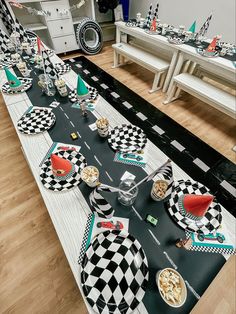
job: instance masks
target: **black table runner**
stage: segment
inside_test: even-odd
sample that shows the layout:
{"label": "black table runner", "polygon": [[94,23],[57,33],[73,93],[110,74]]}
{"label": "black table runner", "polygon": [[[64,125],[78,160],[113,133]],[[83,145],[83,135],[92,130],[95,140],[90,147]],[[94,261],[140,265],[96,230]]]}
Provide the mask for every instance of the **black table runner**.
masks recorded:
{"label": "black table runner", "polygon": [[[184,231],[176,225],[167,212],[164,206],[164,202],[155,202],[150,198],[151,182],[140,186],[138,198],[133,206],[142,218],[142,221],[132,208],[123,206],[119,204],[113,192],[106,198],[115,209],[115,215],[130,219],[129,232],[139,240],[147,256],[150,272],[148,288],[143,301],[149,313],[189,313],[197,301],[196,295],[201,296],[224,264],[226,260],[219,254],[214,254],[198,252],[192,252],[175,248],[175,239],[186,236]],[[220,170],[220,176],[224,176],[224,166],[233,171],[236,167],[225,158],[161,112],[85,58],[81,57],[74,62],[69,62],[75,72],[79,73],[90,85],[98,89],[99,93],[115,108],[132,123],[142,128],[150,140],[194,179],[207,185],[217,197],[222,196],[220,200],[224,205],[230,204],[234,201],[227,191],[223,194],[216,179]],[[99,137],[96,131],[92,132],[88,126],[96,121],[95,116],[89,112],[87,118],[82,117],[80,110],[74,108],[67,98],[62,98],[58,94],[54,97],[48,97],[42,94],[37,84],[39,71],[34,69],[31,73],[33,80],[33,87],[27,93],[33,105],[47,107],[55,99],[62,104],[53,110],[57,118],[56,123],[49,133],[54,142],[72,143],[81,146],[81,152],[85,157],[89,165],[94,165],[99,169],[101,182],[114,186],[118,186],[121,177],[126,170],[135,175],[137,181],[141,180],[146,174],[143,169],[135,166],[113,162],[115,154],[108,145],[107,140]],[[155,280],[155,275],[157,271],[165,267],[172,267],[168,257],[179,268],[177,269],[196,292],[196,294],[189,290],[187,300],[184,306],[178,309],[174,309],[165,304],[158,292]],[[192,161],[197,154],[211,169],[204,174]],[[181,143],[187,147],[182,154],[170,144],[171,139],[181,139]],[[153,228],[143,220],[148,213],[159,219],[157,227]],[[87,202],[91,190],[83,182],[79,187]],[[70,133],[76,131],[80,132],[81,138],[75,142],[71,140]],[[166,131],[163,135],[159,135],[151,128],[154,124]],[[140,112],[149,118],[143,121],[135,114]],[[123,104],[126,100],[133,107],[129,109]],[[154,239],[152,234],[159,240],[160,246]],[[76,67],[76,63],[81,65],[81,68]],[[97,164],[96,157],[102,165]],[[97,81],[91,78],[96,75]],[[112,183],[107,174],[113,179]],[[104,107],[104,116],[106,116],[106,111]],[[74,128],[70,121],[76,126]],[[17,69],[16,74],[20,75]]]}

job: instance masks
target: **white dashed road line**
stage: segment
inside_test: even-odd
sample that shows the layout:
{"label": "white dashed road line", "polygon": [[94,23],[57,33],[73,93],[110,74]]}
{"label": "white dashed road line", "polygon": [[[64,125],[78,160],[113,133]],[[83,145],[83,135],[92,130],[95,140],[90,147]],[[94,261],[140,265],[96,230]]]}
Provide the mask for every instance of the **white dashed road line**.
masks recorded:
{"label": "white dashed road line", "polygon": [[91,150],[90,146],[85,142],[87,141],[84,141],[84,143],[89,150]]}
{"label": "white dashed road line", "polygon": [[71,120],[70,123],[74,128],[75,126]]}
{"label": "white dashed road line", "polygon": [[102,164],[96,156],[95,154],[94,157],[97,162],[101,167],[102,165]]}
{"label": "white dashed road line", "polygon": [[163,252],[163,253],[166,257],[170,263],[174,268],[176,271],[178,268],[176,264],[175,264],[168,254],[164,251]]}
{"label": "white dashed road line", "polygon": [[113,180],[107,171],[105,171],[106,175],[107,175],[111,182],[113,182]]}
{"label": "white dashed road line", "polygon": [[139,219],[142,220],[142,218],[133,205],[132,208],[137,216],[138,216]]}
{"label": "white dashed road line", "polygon": [[65,112],[64,114],[68,120],[70,120],[67,114]]}
{"label": "white dashed road line", "polygon": [[149,232],[153,238],[155,242],[159,245],[161,245],[160,241],[159,241],[150,229],[148,229]]}
{"label": "white dashed road line", "polygon": [[185,280],[185,282],[188,288],[199,301],[200,297],[196,291],[194,289],[188,282],[188,281]]}

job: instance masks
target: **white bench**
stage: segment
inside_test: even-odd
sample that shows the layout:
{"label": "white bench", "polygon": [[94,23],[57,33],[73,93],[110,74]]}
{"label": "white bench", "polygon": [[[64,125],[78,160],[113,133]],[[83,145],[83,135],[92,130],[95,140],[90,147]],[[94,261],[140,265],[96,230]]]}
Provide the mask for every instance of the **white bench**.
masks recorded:
{"label": "white bench", "polygon": [[[178,98],[180,90],[183,90],[194,96],[199,99],[211,105],[217,109],[234,118],[236,118],[236,97],[214,86],[209,83],[204,81],[197,77],[188,73],[183,73],[174,77],[174,83],[172,88],[170,91],[164,104],[167,104]],[[177,94],[176,91],[176,87],[178,87]]]}
{"label": "white bench", "polygon": [[162,88],[168,68],[169,68],[169,63],[146,51],[126,43],[118,43],[112,45],[114,52],[114,68],[118,67],[125,64],[124,62],[120,62],[120,55],[134,62],[155,73],[155,75],[153,83],[152,88],[149,92],[151,93],[156,91]]}

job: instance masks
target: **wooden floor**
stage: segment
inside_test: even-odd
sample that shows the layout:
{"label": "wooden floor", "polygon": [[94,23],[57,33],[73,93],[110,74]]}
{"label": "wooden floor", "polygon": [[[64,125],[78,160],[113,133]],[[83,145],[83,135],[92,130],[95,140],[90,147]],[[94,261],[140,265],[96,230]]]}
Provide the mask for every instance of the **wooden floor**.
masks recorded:
{"label": "wooden floor", "polygon": [[[87,313],[86,309],[52,224],[48,213],[32,175],[21,151],[19,141],[3,101],[0,95],[0,190],[0,313],[32,314],[39,313],[75,313],[82,314]],[[112,61],[112,49],[107,45],[99,56],[91,56],[89,59],[117,78],[133,90],[152,103],[230,159],[235,161],[235,156],[230,148],[236,144],[236,140],[233,133],[234,121],[194,98],[186,95],[180,100],[167,106],[161,105],[164,95],[160,92],[150,95],[147,91],[151,84],[152,76],[149,72],[134,65],[130,65],[119,69],[111,69]]]}

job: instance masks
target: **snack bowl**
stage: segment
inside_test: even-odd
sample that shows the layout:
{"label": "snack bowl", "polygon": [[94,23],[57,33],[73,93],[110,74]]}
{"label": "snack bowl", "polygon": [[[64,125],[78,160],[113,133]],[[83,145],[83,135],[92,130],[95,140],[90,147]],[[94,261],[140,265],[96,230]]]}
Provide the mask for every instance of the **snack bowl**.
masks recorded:
{"label": "snack bowl", "polygon": [[81,179],[90,187],[96,187],[99,183],[98,178],[99,180],[99,171],[96,167],[92,166],[86,166],[81,172]]}
{"label": "snack bowl", "polygon": [[[183,305],[186,301],[187,297],[187,290],[185,282],[181,275],[175,269],[171,268],[165,268],[157,272],[156,277],[156,281],[158,288],[160,294],[163,300],[170,306],[176,308],[183,306]],[[175,294],[176,298],[174,296]],[[173,293],[168,293],[171,292]]]}

